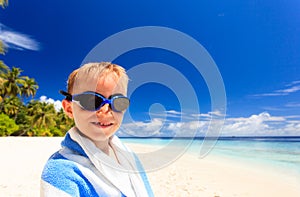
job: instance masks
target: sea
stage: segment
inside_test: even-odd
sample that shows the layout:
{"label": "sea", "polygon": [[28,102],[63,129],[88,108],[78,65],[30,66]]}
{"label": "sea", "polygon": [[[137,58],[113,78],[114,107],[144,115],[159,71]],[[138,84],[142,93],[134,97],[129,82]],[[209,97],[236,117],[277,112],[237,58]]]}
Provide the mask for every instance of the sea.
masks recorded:
{"label": "sea", "polygon": [[[276,137],[267,137],[222,137],[209,139],[203,138],[155,138],[123,138],[123,142],[152,145],[157,145],[161,147],[167,146],[169,144],[173,143],[175,144],[187,153],[191,153],[197,156],[202,157],[211,155],[225,158],[251,165],[259,165],[273,170],[277,170],[288,175],[300,178],[300,136]],[[203,152],[205,143],[206,147],[205,152]],[[210,148],[206,148],[209,144]]]}

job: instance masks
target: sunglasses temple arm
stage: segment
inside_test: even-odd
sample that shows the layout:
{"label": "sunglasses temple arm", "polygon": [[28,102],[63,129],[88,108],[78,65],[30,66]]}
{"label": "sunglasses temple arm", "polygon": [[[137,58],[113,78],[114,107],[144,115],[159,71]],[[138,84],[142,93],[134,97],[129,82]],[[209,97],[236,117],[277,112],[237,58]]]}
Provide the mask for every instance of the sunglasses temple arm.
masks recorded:
{"label": "sunglasses temple arm", "polygon": [[69,101],[72,101],[72,95],[62,90],[60,90],[59,93],[67,97],[65,99]]}

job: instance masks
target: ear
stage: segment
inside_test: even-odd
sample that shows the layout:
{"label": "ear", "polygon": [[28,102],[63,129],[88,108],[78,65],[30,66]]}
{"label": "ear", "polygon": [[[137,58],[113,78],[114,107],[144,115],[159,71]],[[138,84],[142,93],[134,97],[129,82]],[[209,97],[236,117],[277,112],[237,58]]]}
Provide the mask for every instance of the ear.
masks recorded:
{"label": "ear", "polygon": [[64,110],[64,111],[68,117],[73,119],[73,118],[72,102],[71,101],[65,99],[63,100],[62,101],[62,106]]}

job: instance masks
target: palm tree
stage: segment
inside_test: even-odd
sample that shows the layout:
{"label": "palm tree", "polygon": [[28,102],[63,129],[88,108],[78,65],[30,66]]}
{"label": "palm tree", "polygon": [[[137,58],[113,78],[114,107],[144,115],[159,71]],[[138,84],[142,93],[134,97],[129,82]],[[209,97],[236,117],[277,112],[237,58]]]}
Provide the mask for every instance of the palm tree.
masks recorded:
{"label": "palm tree", "polygon": [[0,0],[0,5],[3,9],[4,8],[8,5],[8,0]]}
{"label": "palm tree", "polygon": [[6,73],[0,73],[0,76],[4,81],[1,88],[1,97],[4,98],[8,96],[16,96],[21,95],[21,86],[24,86],[26,77],[20,75],[22,71],[20,68],[16,68],[14,67]]}
{"label": "palm tree", "polygon": [[6,114],[10,116],[12,118],[14,115],[15,119],[18,112],[20,107],[21,109],[22,105],[22,104],[19,98],[17,97],[8,97],[3,100],[3,104],[2,107],[3,105],[2,111]]}
{"label": "palm tree", "polygon": [[0,77],[0,104],[3,100],[2,96],[4,92],[3,91],[3,87],[4,79]]}
{"label": "palm tree", "polygon": [[2,41],[0,39],[0,54],[4,55],[6,52],[6,48]]}
{"label": "palm tree", "polygon": [[17,136],[21,136],[25,135],[30,128],[31,126],[31,117],[26,114],[28,114],[26,106],[22,105],[22,107],[18,109],[18,111],[15,119],[15,123],[19,126],[19,130],[13,133],[12,135]]}
{"label": "palm tree", "polygon": [[0,73],[7,73],[9,71],[9,67],[8,66],[4,64],[4,62],[0,60]]}
{"label": "palm tree", "polygon": [[24,76],[24,82],[22,86],[20,87],[21,89],[21,93],[22,97],[26,97],[27,98],[31,96],[35,96],[37,90],[39,86],[37,84],[35,80],[36,79],[30,78],[26,76],[25,78]]}
{"label": "palm tree", "polygon": [[[5,46],[1,40],[0,41],[0,54],[4,55],[6,51]],[[3,9],[4,8],[8,5],[8,0],[0,0],[0,5]]]}
{"label": "palm tree", "polygon": [[3,85],[5,81],[2,77],[2,75],[4,75],[9,70],[8,66],[6,66],[0,59],[0,101],[1,103],[3,99],[2,96],[4,92],[3,90],[3,88],[4,90]]}
{"label": "palm tree", "polygon": [[3,89],[3,83],[6,81],[2,78],[2,74],[3,75],[9,70],[8,66],[7,66],[3,63],[4,62],[0,60],[0,101],[1,103],[3,99],[2,96],[3,92],[4,94]]}
{"label": "palm tree", "polygon": [[62,131],[64,133],[68,131],[73,125],[74,127],[74,123],[73,119],[69,118],[65,113],[61,107],[60,111],[57,112],[56,121],[56,127]]}
{"label": "palm tree", "polygon": [[44,128],[48,128],[55,125],[56,112],[53,104],[49,104],[45,102],[35,101],[33,101],[29,103],[28,110],[29,115],[33,116],[32,117],[31,122],[33,127],[35,126],[40,129]]}

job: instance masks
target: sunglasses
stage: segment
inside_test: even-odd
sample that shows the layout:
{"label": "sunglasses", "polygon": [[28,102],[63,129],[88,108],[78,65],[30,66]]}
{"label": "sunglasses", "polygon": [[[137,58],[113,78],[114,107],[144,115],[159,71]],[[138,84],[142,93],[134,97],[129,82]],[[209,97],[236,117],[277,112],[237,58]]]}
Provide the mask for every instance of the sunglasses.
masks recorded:
{"label": "sunglasses", "polygon": [[110,107],[113,111],[117,112],[121,112],[127,109],[130,103],[130,101],[128,98],[121,94],[117,94],[111,95],[108,99],[106,98],[102,95],[95,92],[89,91],[78,94],[76,94],[72,95],[66,92],[61,90],[60,93],[65,96],[66,96],[66,100],[73,101],[80,105],[79,106],[88,111],[97,111],[103,106],[108,103]]}

